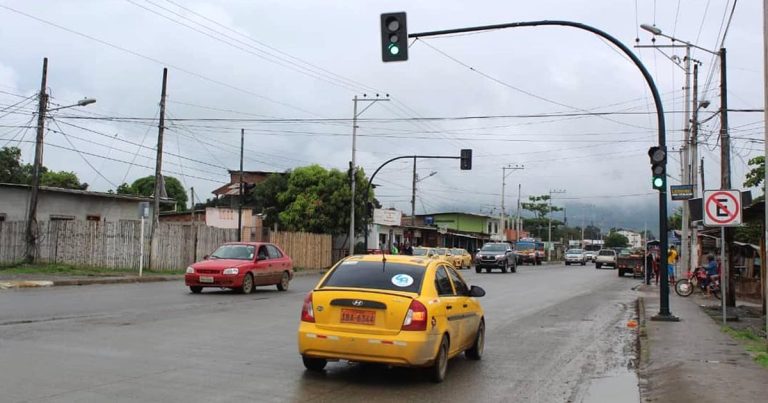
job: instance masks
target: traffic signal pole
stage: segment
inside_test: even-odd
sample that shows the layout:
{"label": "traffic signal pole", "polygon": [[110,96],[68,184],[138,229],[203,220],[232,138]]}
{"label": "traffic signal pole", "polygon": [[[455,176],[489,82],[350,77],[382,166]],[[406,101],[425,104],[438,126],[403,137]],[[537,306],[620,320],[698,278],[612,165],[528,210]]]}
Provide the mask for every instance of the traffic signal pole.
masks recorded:
{"label": "traffic signal pole", "polygon": [[[543,20],[539,21],[518,22],[434,31],[408,34],[408,38],[421,38],[442,36],[465,33],[513,28],[544,26],[565,26],[587,31],[606,39],[628,56],[641,72],[651,91],[654,101],[657,116],[658,138],[658,145],[661,149],[666,150],[666,143],[665,122],[662,102],[657,88],[651,75],[636,55],[626,46],[616,38],[603,31],[588,25],[570,21],[558,20]],[[660,249],[661,259],[666,259],[668,246],[667,219],[667,182],[665,176],[663,185],[659,187],[659,217]],[[669,321],[678,321],[679,319],[671,314],[669,307],[669,287],[667,270],[660,270],[661,279],[660,292],[660,311],[652,320]],[[405,16],[403,13],[402,19],[403,26],[405,26]],[[381,19],[383,24],[386,13]]]}

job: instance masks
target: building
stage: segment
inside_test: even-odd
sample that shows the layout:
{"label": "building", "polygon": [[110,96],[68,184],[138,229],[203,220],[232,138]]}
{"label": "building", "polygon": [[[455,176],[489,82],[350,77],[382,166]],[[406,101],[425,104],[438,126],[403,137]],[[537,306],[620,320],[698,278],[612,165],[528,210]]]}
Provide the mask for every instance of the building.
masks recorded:
{"label": "building", "polygon": [[[150,216],[153,198],[138,196],[41,186],[38,196],[37,215],[37,221],[67,221],[65,220],[116,222],[123,220],[138,220],[140,216],[139,205],[143,202],[149,202]],[[31,189],[31,185],[0,183],[0,221],[23,221],[27,220]],[[166,203],[175,203],[169,199]]]}
{"label": "building", "polygon": [[629,243],[629,247],[634,248],[643,248],[643,243],[642,234],[636,232],[624,230],[618,230],[617,233],[624,236],[628,239]]}
{"label": "building", "polygon": [[[204,209],[199,209],[194,211],[180,212],[161,212],[160,217],[160,222],[192,223],[193,222],[216,228],[233,229],[238,229],[238,209],[218,207],[207,207]],[[261,241],[263,238],[263,217],[249,208],[242,208],[242,215],[241,223],[243,231],[241,239],[244,241]]]}
{"label": "building", "polygon": [[[230,178],[230,182],[212,191],[212,192],[216,197],[227,196],[235,196],[239,195],[240,189],[240,170],[229,170]],[[262,171],[243,171],[243,181],[244,185],[254,185],[262,183],[270,176],[275,174],[279,175],[283,175],[283,173]]]}

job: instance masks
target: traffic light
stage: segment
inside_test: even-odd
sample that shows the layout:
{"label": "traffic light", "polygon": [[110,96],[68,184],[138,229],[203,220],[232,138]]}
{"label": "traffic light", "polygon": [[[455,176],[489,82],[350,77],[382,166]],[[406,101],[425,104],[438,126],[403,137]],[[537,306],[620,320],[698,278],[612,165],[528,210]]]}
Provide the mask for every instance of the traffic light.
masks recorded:
{"label": "traffic light", "polygon": [[460,169],[463,170],[471,170],[472,168],[472,149],[462,149],[460,155]]}
{"label": "traffic light", "polygon": [[381,29],[382,51],[382,59],[384,62],[399,61],[406,61],[408,58],[408,48],[407,43],[408,37],[406,23],[406,12],[398,12],[396,13],[387,13],[381,14]]}
{"label": "traffic light", "polygon": [[651,160],[652,176],[652,187],[657,190],[666,190],[666,152],[664,148],[655,146],[649,149],[648,154]]}

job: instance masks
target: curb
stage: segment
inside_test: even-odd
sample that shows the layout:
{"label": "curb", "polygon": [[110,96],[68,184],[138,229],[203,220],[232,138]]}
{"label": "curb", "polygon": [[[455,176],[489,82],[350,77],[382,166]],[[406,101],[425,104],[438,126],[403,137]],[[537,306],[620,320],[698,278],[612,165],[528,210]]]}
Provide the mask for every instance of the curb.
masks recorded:
{"label": "curb", "polygon": [[646,369],[650,355],[647,328],[647,318],[644,298],[641,295],[637,300],[638,329],[637,336],[637,371],[639,392],[641,401],[647,401],[648,391],[648,378],[646,374]]}
{"label": "curb", "polygon": [[4,289],[23,288],[50,287],[54,285],[54,281],[0,281],[0,290]]}

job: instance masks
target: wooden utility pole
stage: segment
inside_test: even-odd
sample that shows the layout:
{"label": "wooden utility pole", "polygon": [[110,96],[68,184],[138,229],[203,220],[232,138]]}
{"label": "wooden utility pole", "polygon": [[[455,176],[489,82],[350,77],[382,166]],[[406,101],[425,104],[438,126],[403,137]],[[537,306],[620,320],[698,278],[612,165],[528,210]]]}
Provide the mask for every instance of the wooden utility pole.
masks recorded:
{"label": "wooden utility pole", "polygon": [[47,83],[47,70],[48,60],[44,57],[43,64],[41,87],[38,98],[38,124],[37,128],[35,152],[33,180],[30,197],[26,230],[26,239],[27,243],[25,261],[28,263],[33,263],[36,255],[37,225],[36,214],[41,173],[42,169],[44,129],[48,98],[46,91]]}
{"label": "wooden utility pole", "polygon": [[194,226],[195,220],[195,200],[194,187],[192,187],[190,188],[191,196],[192,207],[191,210],[191,221]]}
{"label": "wooden utility pole", "polygon": [[[416,167],[416,163],[417,159],[414,155],[413,162],[412,187],[411,210],[411,225],[415,227],[415,213],[416,191],[417,176]],[[412,239],[411,242],[412,244]],[[367,244],[366,247],[367,249]]]}
{"label": "wooden utility pole", "polygon": [[244,129],[241,129],[240,159],[239,187],[238,208],[238,241],[242,241],[242,216],[243,194],[243,172],[244,142]]}
{"label": "wooden utility pole", "polygon": [[[719,52],[720,59],[721,87],[720,133],[721,149],[721,189],[731,189],[731,178],[730,147],[727,104],[727,82],[726,59],[726,48],[721,48]],[[722,244],[724,251],[725,258],[722,262],[722,269],[723,277],[727,282],[727,287],[723,287],[724,291],[723,300],[727,307],[735,307],[735,280],[733,270],[731,270],[731,244],[733,240],[734,232],[732,228],[725,228]]]}
{"label": "wooden utility pole", "polygon": [[156,229],[159,225],[160,198],[164,188],[164,182],[162,176],[163,139],[165,122],[165,109],[167,78],[167,68],[163,68],[163,75],[159,116],[158,135],[158,139],[156,153],[156,159],[155,182],[154,191],[153,218],[151,232],[151,240],[152,246],[150,254],[150,265],[153,263],[152,260],[156,252]]}

